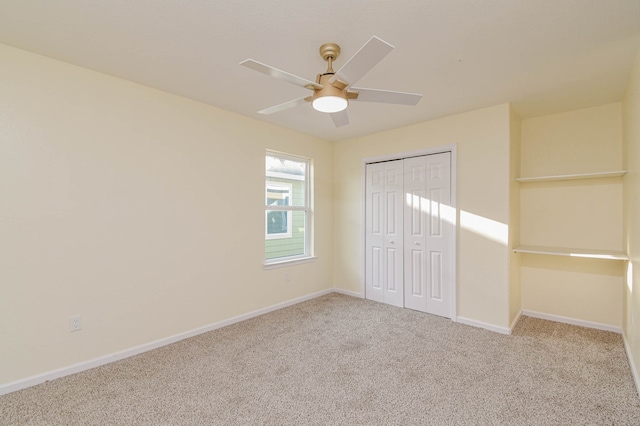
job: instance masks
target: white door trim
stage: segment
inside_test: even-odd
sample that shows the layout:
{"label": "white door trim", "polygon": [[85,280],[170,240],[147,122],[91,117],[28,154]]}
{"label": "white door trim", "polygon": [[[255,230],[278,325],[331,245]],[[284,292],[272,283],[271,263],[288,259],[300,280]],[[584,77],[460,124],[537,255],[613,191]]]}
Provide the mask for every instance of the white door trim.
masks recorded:
{"label": "white door trim", "polygon": [[361,220],[363,225],[360,230],[361,236],[361,254],[360,258],[361,266],[361,274],[360,291],[363,298],[365,297],[365,288],[366,266],[365,262],[366,246],[366,212],[366,164],[384,161],[400,160],[405,158],[449,152],[451,153],[451,206],[455,211],[453,227],[455,235],[452,242],[454,255],[453,259],[452,278],[453,287],[451,290],[451,320],[457,323],[457,277],[458,255],[457,249],[459,234],[458,230],[459,214],[457,207],[457,144],[449,144],[440,146],[396,153],[373,157],[363,158],[361,162],[361,192],[362,196],[361,205]]}

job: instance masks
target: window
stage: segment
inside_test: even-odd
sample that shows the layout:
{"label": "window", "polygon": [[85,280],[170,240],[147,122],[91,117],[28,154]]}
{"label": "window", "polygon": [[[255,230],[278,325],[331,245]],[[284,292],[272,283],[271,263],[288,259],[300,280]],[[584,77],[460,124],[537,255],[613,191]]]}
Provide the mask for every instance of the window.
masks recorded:
{"label": "window", "polygon": [[308,258],[312,257],[311,248],[310,168],[310,160],[273,152],[267,152],[265,167],[265,264],[272,264]]}

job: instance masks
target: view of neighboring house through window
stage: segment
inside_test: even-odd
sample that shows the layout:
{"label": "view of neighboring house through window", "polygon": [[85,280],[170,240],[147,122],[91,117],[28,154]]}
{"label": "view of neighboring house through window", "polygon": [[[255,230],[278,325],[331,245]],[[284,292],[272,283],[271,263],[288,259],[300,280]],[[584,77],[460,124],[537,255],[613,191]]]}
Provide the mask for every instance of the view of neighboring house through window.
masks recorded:
{"label": "view of neighboring house through window", "polygon": [[266,157],[265,202],[265,258],[267,263],[311,256],[310,239],[310,203],[309,160],[297,157],[271,152],[267,152]]}
{"label": "view of neighboring house through window", "polygon": [[[266,230],[267,230],[266,238],[271,239],[292,237],[291,215],[289,210],[277,211],[270,210],[267,214]],[[291,204],[292,190],[293,184],[284,182],[271,182],[267,181],[267,185],[266,189],[267,193],[267,208],[274,206],[287,206]]]}

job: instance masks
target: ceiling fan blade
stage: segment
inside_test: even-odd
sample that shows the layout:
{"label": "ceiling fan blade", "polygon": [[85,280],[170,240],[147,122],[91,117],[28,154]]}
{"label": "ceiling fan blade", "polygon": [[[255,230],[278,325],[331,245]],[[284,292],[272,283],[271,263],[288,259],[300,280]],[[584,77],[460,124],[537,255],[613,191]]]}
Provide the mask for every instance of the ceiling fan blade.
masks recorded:
{"label": "ceiling fan blade", "polygon": [[307,102],[307,97],[304,97],[273,106],[262,110],[258,111],[259,114],[269,115],[277,112],[295,107],[303,104]]}
{"label": "ceiling fan blade", "polygon": [[351,100],[355,101],[387,103],[405,105],[416,105],[421,99],[424,96],[420,94],[383,90],[351,87],[350,90],[358,93],[357,98]]}
{"label": "ceiling fan blade", "polygon": [[328,82],[332,83],[339,79],[353,85],[381,60],[394,49],[394,47],[375,36],[374,36],[363,46],[341,67]]}
{"label": "ceiling fan blade", "polygon": [[302,78],[281,70],[277,69],[265,64],[250,59],[246,59],[239,64],[246,67],[281,80],[283,80],[300,87],[306,88],[311,90],[320,89],[323,87],[322,85],[306,79]]}
{"label": "ceiling fan blade", "polygon": [[349,119],[346,108],[345,110],[339,111],[341,112],[331,113],[330,115],[336,127],[341,127],[349,124]]}

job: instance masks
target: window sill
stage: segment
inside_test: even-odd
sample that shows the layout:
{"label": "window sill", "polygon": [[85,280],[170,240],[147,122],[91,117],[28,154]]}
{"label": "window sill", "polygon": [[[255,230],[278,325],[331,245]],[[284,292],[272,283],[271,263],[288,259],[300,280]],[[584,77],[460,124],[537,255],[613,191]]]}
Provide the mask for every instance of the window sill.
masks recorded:
{"label": "window sill", "polygon": [[263,270],[267,270],[274,269],[302,264],[307,263],[314,262],[318,258],[315,256],[311,256],[309,257],[299,258],[287,260],[275,261],[267,263],[263,265]]}

